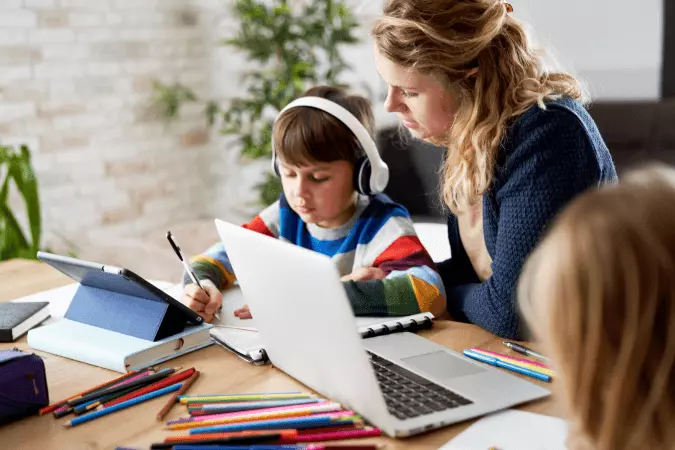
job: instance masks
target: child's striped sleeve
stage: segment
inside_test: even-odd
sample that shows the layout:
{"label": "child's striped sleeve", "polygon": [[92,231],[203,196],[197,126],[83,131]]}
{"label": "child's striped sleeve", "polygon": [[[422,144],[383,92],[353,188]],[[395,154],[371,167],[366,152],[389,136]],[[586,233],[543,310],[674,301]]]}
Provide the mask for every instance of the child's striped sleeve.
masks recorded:
{"label": "child's striped sleeve", "polygon": [[446,311],[446,297],[443,284],[432,259],[416,235],[411,220],[405,217],[391,217],[368,245],[373,247],[379,253],[374,257],[371,266],[381,268],[387,274],[386,279],[344,283],[356,315],[393,316],[401,316],[431,311],[436,317]]}
{"label": "child's striped sleeve", "polygon": [[[221,291],[232,286],[236,278],[231,264],[226,251],[221,241],[212,246],[203,253],[196,256],[191,259],[190,264],[199,280],[211,280]],[[278,237],[279,229],[279,203],[278,201],[268,207],[242,227],[273,237]],[[184,284],[188,284],[192,282],[187,272],[184,276]]]}

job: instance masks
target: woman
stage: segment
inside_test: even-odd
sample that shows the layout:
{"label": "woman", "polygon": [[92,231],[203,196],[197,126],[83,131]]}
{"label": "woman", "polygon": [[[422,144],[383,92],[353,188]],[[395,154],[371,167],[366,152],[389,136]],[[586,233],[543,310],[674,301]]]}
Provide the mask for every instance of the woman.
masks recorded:
{"label": "woman", "polygon": [[517,338],[521,335],[515,304],[516,284],[524,261],[537,243],[542,232],[560,209],[581,192],[616,180],[616,172],[610,155],[593,121],[583,106],[587,101],[579,82],[568,74],[547,72],[538,54],[528,40],[524,28],[512,15],[512,6],[499,0],[390,0],[372,29],[378,72],[389,86],[385,109],[397,114],[414,136],[447,147],[441,192],[450,212],[447,222],[452,258],[438,265],[446,288],[448,311],[455,320],[472,322],[502,337]]}
{"label": "woman", "polygon": [[654,168],[629,175],[616,186],[584,194],[566,208],[541,244],[528,260],[519,285],[519,302],[529,326],[553,360],[559,375],[556,385],[564,402],[570,424],[568,446],[569,450],[663,450],[675,448],[675,307],[675,214],[675,169]]}

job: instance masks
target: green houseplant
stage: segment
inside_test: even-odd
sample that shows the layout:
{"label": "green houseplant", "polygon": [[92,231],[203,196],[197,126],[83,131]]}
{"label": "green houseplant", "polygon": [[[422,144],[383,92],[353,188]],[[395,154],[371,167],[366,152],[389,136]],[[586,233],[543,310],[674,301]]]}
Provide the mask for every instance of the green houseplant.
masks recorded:
{"label": "green houseplant", "polygon": [[[239,19],[239,27],[234,37],[222,42],[244,54],[248,60],[256,62],[256,69],[241,75],[246,94],[221,106],[211,101],[206,103],[205,112],[210,125],[219,120],[223,134],[236,136],[241,149],[241,155],[252,159],[271,158],[271,144],[273,119],[283,106],[314,84],[342,85],[338,77],[349,67],[340,54],[340,46],[359,42],[354,33],[359,25],[343,0],[320,0],[293,7],[285,0],[264,1],[260,0],[235,0],[233,8],[233,15]],[[178,116],[181,102],[198,100],[190,89],[178,84],[166,85],[155,83],[155,103],[166,119]],[[268,172],[264,181],[258,185],[260,203],[265,206],[276,200],[281,190],[279,178]]]}
{"label": "green houseplant", "polygon": [[[35,259],[40,244],[41,230],[41,217],[37,181],[31,163],[31,155],[27,146],[21,145],[18,151],[14,147],[0,146],[0,179],[2,183],[0,187],[0,261],[15,258],[24,258]],[[14,212],[9,204],[9,192],[13,185],[24,201],[28,221],[29,235],[25,234]]]}

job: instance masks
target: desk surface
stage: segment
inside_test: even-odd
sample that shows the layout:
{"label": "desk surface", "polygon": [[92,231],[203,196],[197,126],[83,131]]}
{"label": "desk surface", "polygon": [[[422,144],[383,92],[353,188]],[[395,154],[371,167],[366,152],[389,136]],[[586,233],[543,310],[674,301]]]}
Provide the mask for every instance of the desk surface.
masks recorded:
{"label": "desk surface", "polygon": [[[163,424],[155,420],[156,414],[166,401],[166,396],[151,401],[71,429],[64,428],[62,424],[66,419],[55,420],[52,415],[31,417],[0,427],[1,447],[23,449],[106,449],[121,445],[147,449],[152,442],[161,442],[164,437],[175,433],[164,429]],[[189,393],[265,392],[291,390],[308,391],[306,387],[271,366],[252,366],[218,346],[212,346],[164,363],[169,367],[195,367],[203,373]],[[0,301],[5,301],[71,283],[72,280],[49,266],[33,261],[13,260],[0,263]],[[118,376],[118,373],[42,352],[36,352],[45,360],[50,400],[57,401]],[[497,337],[475,326],[447,321],[438,321],[433,329],[419,333],[424,337],[458,351],[475,346],[507,353]],[[387,444],[386,449],[437,449],[473,422],[467,422],[402,440],[394,440],[386,437],[372,438],[367,441]],[[523,410],[558,416],[563,411],[551,397],[522,406]],[[0,344],[0,350],[15,347],[30,351],[24,336],[15,343]],[[185,408],[177,404],[165,419],[172,419],[185,415]],[[529,379],[550,389],[551,384]]]}

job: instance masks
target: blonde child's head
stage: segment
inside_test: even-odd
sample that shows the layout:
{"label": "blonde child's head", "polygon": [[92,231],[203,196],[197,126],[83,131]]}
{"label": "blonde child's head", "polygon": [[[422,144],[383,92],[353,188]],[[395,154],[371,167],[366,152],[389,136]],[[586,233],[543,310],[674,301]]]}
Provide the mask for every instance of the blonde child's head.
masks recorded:
{"label": "blonde child's head", "polygon": [[[310,107],[295,107],[284,112],[277,118],[272,137],[284,193],[290,207],[307,223],[312,223],[327,228],[335,228],[348,221],[355,209],[356,198],[354,168],[360,158],[364,157],[364,151],[355,135],[337,118],[322,110]],[[355,116],[372,136],[374,131],[374,119],[370,101],[361,96],[349,95],[339,88],[327,86],[317,86],[306,91],[302,96],[321,97],[338,104]]]}
{"label": "blonde child's head", "polygon": [[554,360],[559,376],[556,383],[568,413],[570,428],[568,443],[570,450],[590,449],[595,450],[655,450],[675,448],[675,170],[657,166],[634,172],[619,184],[582,195],[563,211],[548,234],[526,263],[519,285],[518,296],[521,309],[533,335],[541,340]]}

